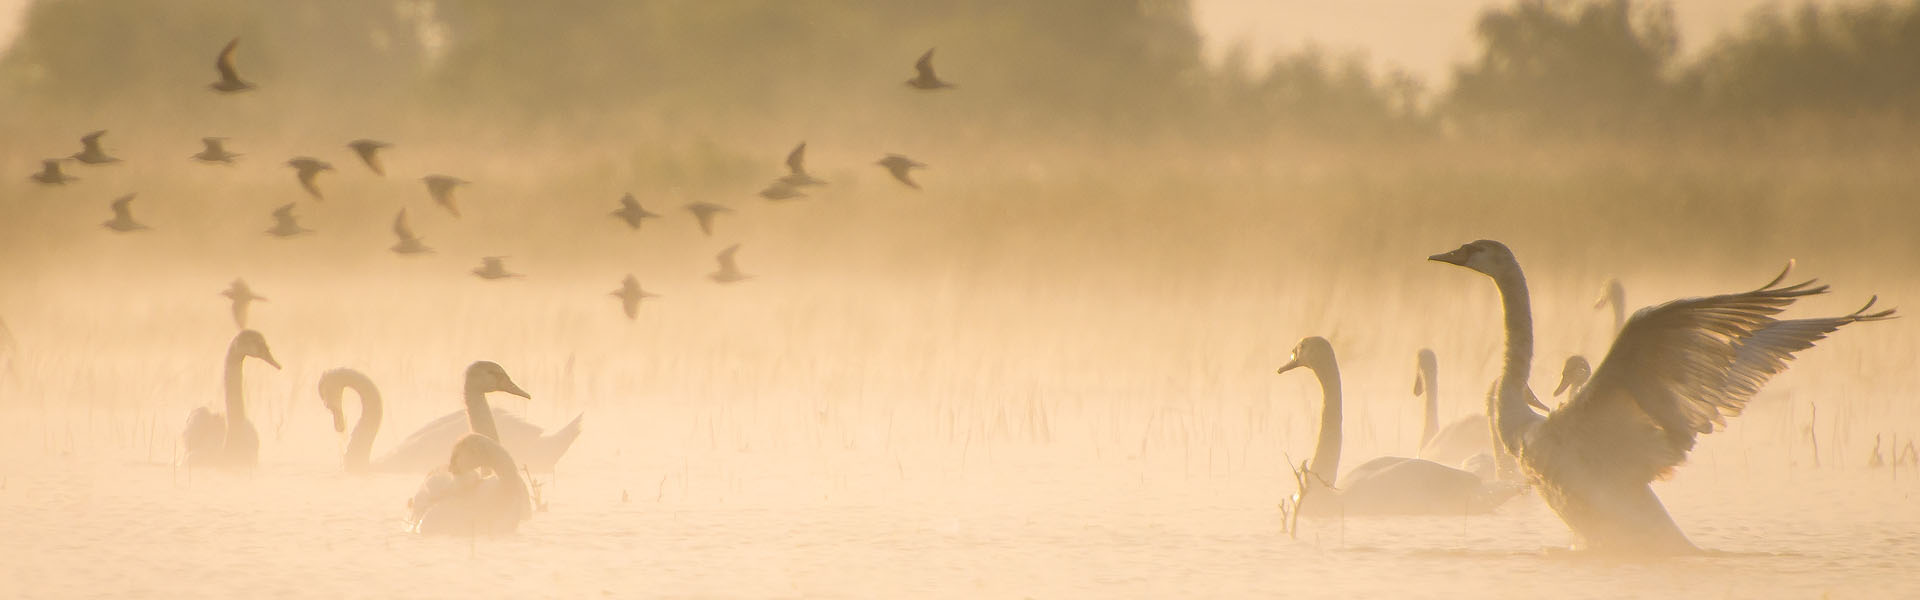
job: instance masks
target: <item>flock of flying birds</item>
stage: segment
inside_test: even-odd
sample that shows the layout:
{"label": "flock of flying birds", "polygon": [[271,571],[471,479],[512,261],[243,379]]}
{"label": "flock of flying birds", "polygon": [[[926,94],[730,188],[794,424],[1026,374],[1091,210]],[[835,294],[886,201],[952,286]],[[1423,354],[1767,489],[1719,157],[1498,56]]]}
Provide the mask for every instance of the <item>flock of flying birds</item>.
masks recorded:
{"label": "flock of flying birds", "polygon": [[[104,165],[122,161],[104,151],[101,141],[107,130],[91,132],[81,137],[82,150],[67,157],[43,159],[42,169],[29,177],[35,181],[52,187],[79,180],[63,170],[62,164],[69,159],[84,165]],[[806,197],[805,188],[829,183],[808,173],[805,163],[806,142],[802,141],[788,153],[785,163],[789,172],[770,183],[757,194],[772,202]],[[236,37],[221,50],[214,64],[221,78],[207,86],[220,94],[234,94],[256,89],[256,85],[241,78],[233,62],[239,41]],[[315,200],[325,200],[317,182],[320,174],[336,170],[331,163],[307,155],[286,160],[302,189]],[[429,174],[420,178],[433,202],[457,218],[461,215],[454,191],[470,181],[443,174]],[[389,249],[402,256],[434,252],[409,226],[406,210],[402,207],[393,221],[392,230],[398,241]],[[110,203],[113,217],[102,225],[118,233],[132,233],[151,229],[133,218],[133,194],[122,195]],[[280,239],[314,232],[300,225],[295,203],[286,203],[271,212],[273,224],[265,233]],[[610,295],[619,299],[626,317],[636,319],[641,301],[659,296],[643,289],[634,275],[628,274]],[[380,153],[394,146],[389,142],[370,139],[355,139],[346,145],[375,175],[386,176]],[[904,83],[917,90],[934,91],[957,87],[934,74],[931,48],[915,62],[916,76]],[[899,154],[889,154],[875,162],[902,184],[917,191],[921,187],[910,175],[914,169],[926,168],[925,164]],[[741,245],[736,243],[716,254],[717,269],[707,277],[724,285],[753,277],[741,271],[735,259]],[[228,137],[203,137],[203,150],[190,157],[203,163],[232,164],[243,155],[227,150]],[[619,199],[619,208],[611,213],[633,230],[639,230],[645,220],[662,216],[644,208],[630,192]],[[713,236],[716,217],[733,211],[725,205],[697,200],[682,207],[694,216],[703,235]],[[487,256],[471,273],[480,278],[493,281],[523,276],[506,269],[503,256]],[[237,279],[226,293],[232,299],[235,321],[244,327],[246,306],[255,297],[242,281]]]}

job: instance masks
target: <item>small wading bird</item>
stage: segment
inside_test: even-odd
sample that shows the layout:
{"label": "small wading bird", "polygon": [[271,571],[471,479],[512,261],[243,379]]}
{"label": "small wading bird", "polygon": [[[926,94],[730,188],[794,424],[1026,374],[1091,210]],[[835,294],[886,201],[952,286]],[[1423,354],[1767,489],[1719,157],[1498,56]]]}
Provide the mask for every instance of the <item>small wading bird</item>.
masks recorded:
{"label": "small wading bird", "polygon": [[79,179],[67,175],[62,172],[60,165],[63,159],[43,159],[43,169],[29,177],[42,184],[51,185],[62,185]]}
{"label": "small wading bird", "polygon": [[186,453],[185,461],[188,466],[207,466],[233,468],[250,468],[257,464],[259,443],[256,429],[247,417],[242,382],[242,366],[246,358],[257,358],[278,370],[282,367],[274,358],[262,335],[252,330],[241,330],[231,342],[224,361],[225,414],[216,413],[203,406],[191,410],[182,434],[182,444]]}
{"label": "small wading bird", "polygon": [[776,181],[759,192],[760,197],[770,200],[784,200],[807,197],[808,196],[797,188],[782,181]]}
{"label": "small wading bird", "polygon": [[752,277],[741,272],[736,265],[735,256],[741,244],[735,244],[719,252],[716,257],[719,269],[708,275],[711,279],[719,283],[726,284],[741,281]]}
{"label": "small wading bird", "polygon": [[806,144],[803,140],[788,155],[785,161],[790,173],[778,179],[778,183],[797,188],[813,185],[826,185],[826,181],[815,178],[807,172],[804,165]]}
{"label": "small wading bird", "polygon": [[206,137],[202,139],[204,150],[190,157],[203,162],[214,163],[231,164],[240,154],[230,153],[225,150],[224,145],[225,138],[219,137]]}
{"label": "small wading bird", "polygon": [[219,81],[212,83],[209,87],[221,93],[236,93],[255,88],[252,84],[240,78],[234,65],[234,56],[239,39],[234,37],[223,49],[219,54],[216,60],[215,66],[221,77]]}
{"label": "small wading bird", "polygon": [[399,241],[389,249],[398,254],[405,255],[431,253],[433,249],[424,245],[422,239],[415,235],[408,225],[406,212],[404,208],[399,211],[393,224],[392,229]]}
{"label": "small wading bird", "polygon": [[910,178],[910,169],[925,168],[927,165],[898,154],[890,154],[875,163],[887,169],[894,178],[911,188],[919,190],[920,186]]}
{"label": "small wading bird", "polygon": [[124,233],[149,229],[148,227],[133,220],[131,214],[130,205],[136,194],[127,194],[112,202],[111,207],[114,214],[113,219],[104,222],[103,226],[115,231]]}
{"label": "small wading bird", "polygon": [[646,218],[659,218],[660,215],[645,210],[631,193],[626,193],[619,199],[620,208],[610,214],[622,220],[633,230],[638,230]]}
{"label": "small wading bird", "polygon": [[298,219],[293,213],[295,203],[288,203],[273,211],[274,226],[265,231],[274,237],[285,238],[312,231],[302,227],[298,224]]}
{"label": "small wading bird", "polygon": [[1781,321],[1773,318],[1798,299],[1828,290],[1812,281],[1780,286],[1791,267],[1753,291],[1677,300],[1640,310],[1626,321],[1589,383],[1559,408],[1543,416],[1529,408],[1528,380],[1534,339],[1526,280],[1513,253],[1498,241],[1480,240],[1428,258],[1474,270],[1493,279],[1502,299],[1506,337],[1503,370],[1490,401],[1498,442],[1518,457],[1521,468],[1547,505],[1568,525],[1585,550],[1642,556],[1698,552],[1648,485],[1669,476],[1685,459],[1699,435],[1724,426],[1727,418],[1740,414],[1753,395],[1797,353],[1846,324],[1892,318],[1894,311],[1866,312],[1874,303],[1845,316]]}
{"label": "small wading bird", "polygon": [[295,169],[300,184],[309,194],[317,200],[324,199],[315,182],[316,176],[321,172],[335,170],[331,164],[311,157],[296,157],[289,160],[286,164]]}
{"label": "small wading bird", "polygon": [[1490,512],[1521,489],[1517,484],[1486,484],[1475,474],[1419,458],[1383,457],[1370,460],[1342,476],[1337,473],[1341,456],[1343,403],[1339,368],[1331,344],[1322,337],[1307,337],[1295,347],[1290,361],[1277,370],[1279,374],[1304,366],[1318,378],[1323,394],[1321,418],[1316,446],[1309,463],[1307,483],[1315,494],[1304,490],[1296,499],[1303,514],[1317,516],[1383,514],[1453,514]]}
{"label": "small wading bird", "polygon": [[620,299],[624,313],[630,320],[636,318],[639,305],[643,299],[659,297],[655,294],[649,293],[642,289],[634,275],[628,274],[622,282],[622,287],[613,291],[609,294]]}
{"label": "small wading bird", "polygon": [[507,257],[499,256],[483,257],[482,265],[472,270],[475,275],[483,279],[494,280],[518,277],[522,277],[522,274],[509,272],[504,268],[503,260]]}
{"label": "small wading bird", "polygon": [[731,212],[731,209],[721,205],[705,202],[694,202],[685,205],[685,209],[691,212],[696,218],[702,232],[709,237],[713,234],[713,221],[717,214]]}
{"label": "small wading bird", "polygon": [[80,138],[84,149],[70,156],[75,160],[84,164],[94,165],[120,162],[119,158],[108,155],[102,148],[100,144],[100,138],[106,134],[108,130],[99,130],[90,133]]}
{"label": "small wading bird", "polygon": [[457,218],[461,216],[460,212],[455,202],[454,193],[455,188],[471,182],[450,176],[435,174],[422,177],[433,201],[446,209]]}
{"label": "small wading bird", "polygon": [[369,168],[378,175],[384,176],[385,172],[379,159],[378,152],[383,149],[390,148],[391,144],[377,140],[365,139],[351,141],[348,145]]}
{"label": "small wading bird", "polygon": [[929,91],[957,87],[952,84],[941,80],[936,76],[932,63],[934,49],[929,49],[916,61],[915,66],[917,73],[916,77],[905,82],[909,86],[921,90]]}
{"label": "small wading bird", "polygon": [[219,294],[230,299],[230,311],[236,325],[244,329],[247,325],[248,309],[250,304],[255,301],[267,301],[266,297],[257,295],[253,292],[243,279],[236,278],[227,289]]}

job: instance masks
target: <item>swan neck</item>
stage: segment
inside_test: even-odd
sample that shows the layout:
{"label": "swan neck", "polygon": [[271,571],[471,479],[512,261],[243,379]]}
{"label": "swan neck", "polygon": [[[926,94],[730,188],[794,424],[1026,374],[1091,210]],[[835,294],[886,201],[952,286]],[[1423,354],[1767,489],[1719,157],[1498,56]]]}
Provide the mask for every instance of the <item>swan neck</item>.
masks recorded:
{"label": "swan neck", "polygon": [[1323,403],[1316,447],[1308,469],[1329,484],[1336,482],[1342,442],[1342,392],[1337,364],[1330,361],[1323,367],[1314,367],[1312,371],[1319,381],[1323,391]]}
{"label": "swan neck", "polygon": [[1516,263],[1509,272],[1495,279],[1502,298],[1506,341],[1503,367],[1495,398],[1491,398],[1492,419],[1500,442],[1510,450],[1517,450],[1519,429],[1538,415],[1527,406],[1529,378],[1533,353],[1533,335],[1529,294],[1524,277]]}
{"label": "swan neck", "polygon": [[483,435],[497,442],[501,441],[490,406],[483,392],[469,386],[465,391],[465,403],[471,431]]}
{"label": "swan neck", "polygon": [[353,390],[360,400],[362,409],[348,442],[345,458],[346,465],[350,468],[363,468],[368,465],[372,444],[383,421],[383,400],[377,388],[368,380],[363,377],[349,379],[345,386]]}
{"label": "swan neck", "polygon": [[246,413],[242,388],[242,367],[245,356],[238,348],[230,348],[224,363],[223,379],[225,396],[226,421],[230,436],[246,421]]}
{"label": "swan neck", "polygon": [[1437,396],[1438,390],[1436,378],[1437,373],[1433,370],[1422,368],[1420,374],[1423,380],[1424,396],[1424,413],[1421,439],[1421,445],[1424,446],[1432,441],[1439,431],[1439,427],[1437,411]]}

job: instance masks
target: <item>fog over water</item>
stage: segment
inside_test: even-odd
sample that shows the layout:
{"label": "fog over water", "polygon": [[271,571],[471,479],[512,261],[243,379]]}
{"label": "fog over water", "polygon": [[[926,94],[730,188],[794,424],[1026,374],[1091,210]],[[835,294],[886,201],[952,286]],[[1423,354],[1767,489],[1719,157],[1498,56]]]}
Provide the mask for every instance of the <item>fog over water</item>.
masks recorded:
{"label": "fog over water", "polygon": [[[1783,320],[1912,307],[1919,296],[1920,4],[1644,3],[1361,3],[1400,12],[1363,25],[1357,9],[1214,1],[596,2],[26,2],[0,63],[0,433],[0,597],[137,597],[1904,597],[1920,594],[1920,404],[1920,327],[1911,317],[1847,324],[1794,359],[1652,490],[1701,554],[1667,558],[1568,550],[1579,540],[1536,491],[1521,492],[1484,514],[1287,516],[1299,465],[1314,455],[1323,401],[1317,378],[1281,368],[1304,337],[1324,336],[1337,355],[1344,405],[1341,475],[1377,456],[1420,456],[1424,399],[1411,393],[1418,350],[1435,351],[1438,422],[1482,415],[1503,362],[1502,298],[1487,277],[1427,258],[1481,238],[1504,242],[1526,272],[1534,331],[1531,389],[1549,406],[1567,356],[1604,364],[1616,327],[1596,298],[1617,278],[1632,310],[1680,298],[1753,291],[1781,271],[1833,286],[1790,305]],[[530,399],[495,390],[486,400],[552,433],[579,416],[580,432],[551,470],[526,469],[532,514],[511,533],[438,536],[407,531],[426,467],[371,474],[346,469],[349,441],[322,400],[322,374],[344,366],[366,374],[384,401],[374,460],[461,404],[475,361],[495,362]],[[245,314],[277,362],[240,358],[236,388],[259,441],[256,466],[192,463],[183,433],[195,408],[226,414],[224,358],[240,330],[225,291],[239,278],[259,297]],[[42,183],[43,161],[84,152],[81,137],[97,130],[108,164],[60,161],[67,184]],[[232,64],[251,90],[219,93],[215,58],[237,37]],[[915,89],[915,61],[930,49],[941,89]],[[395,253],[397,214],[430,253]],[[915,160],[910,186],[876,163],[893,153]],[[206,137],[222,137],[232,164],[195,160]],[[629,274],[647,294],[628,316],[616,294]],[[780,183],[798,144],[812,185]],[[628,193],[649,213],[636,229],[614,214]],[[290,205],[302,234],[276,237],[274,210]],[[330,162],[304,190],[290,158]],[[716,282],[717,255],[733,246],[738,281]],[[429,194],[428,175],[459,178],[450,201]],[[135,230],[103,226],[125,195]],[[378,139],[378,173],[347,144]],[[351,432],[364,406],[347,393],[341,428]],[[434,466],[462,460],[444,440],[428,450]],[[519,277],[476,277],[485,256]],[[500,468],[455,485],[506,485]],[[692,204],[724,205],[703,231]]]}

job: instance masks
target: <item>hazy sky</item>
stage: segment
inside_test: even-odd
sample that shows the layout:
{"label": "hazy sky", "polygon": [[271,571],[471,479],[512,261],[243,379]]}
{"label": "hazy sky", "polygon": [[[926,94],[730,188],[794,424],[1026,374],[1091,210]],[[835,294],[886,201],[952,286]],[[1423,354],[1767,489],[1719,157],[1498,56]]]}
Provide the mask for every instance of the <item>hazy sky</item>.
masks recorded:
{"label": "hazy sky", "polygon": [[[1196,20],[1215,52],[1235,40],[1245,40],[1256,55],[1293,49],[1311,41],[1336,52],[1363,50],[1378,65],[1400,65],[1431,81],[1443,81],[1448,66],[1472,56],[1471,26],[1474,18],[1486,6],[1510,4],[1510,0],[1282,0],[1195,0]],[[1755,7],[1779,3],[1774,0],[1687,0],[1673,3],[1682,28],[1683,48],[1693,51]],[[0,0],[0,41],[11,43],[23,9],[32,0]],[[1817,3],[1835,3],[1840,0],[1812,0]]]}

